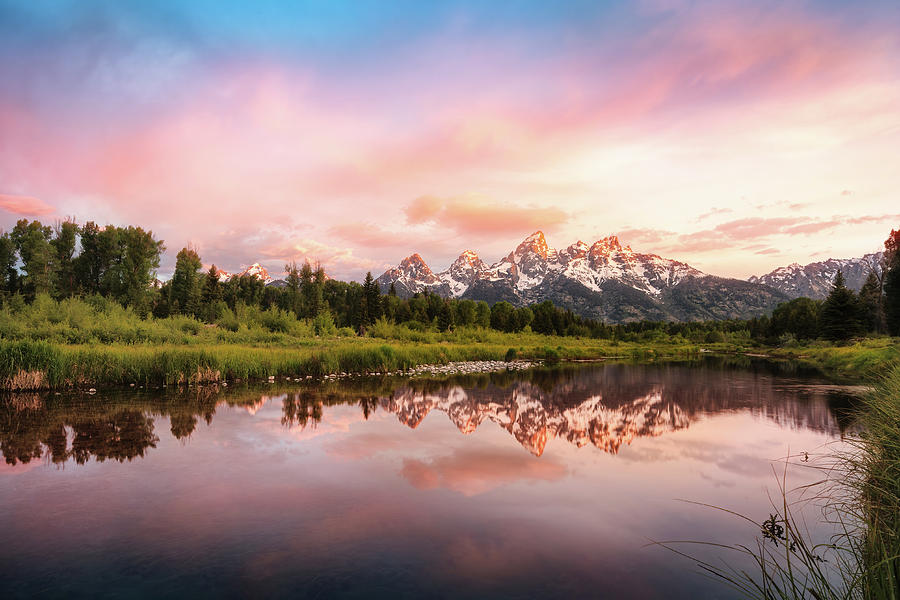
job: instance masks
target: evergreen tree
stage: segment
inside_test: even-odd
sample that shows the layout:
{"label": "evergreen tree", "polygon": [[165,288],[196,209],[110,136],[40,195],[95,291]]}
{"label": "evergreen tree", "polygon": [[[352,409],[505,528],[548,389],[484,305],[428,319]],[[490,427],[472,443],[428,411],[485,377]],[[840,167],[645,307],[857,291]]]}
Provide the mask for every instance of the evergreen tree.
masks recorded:
{"label": "evergreen tree", "polygon": [[892,231],[885,243],[884,303],[884,311],[888,333],[893,336],[900,336],[900,229]]}
{"label": "evergreen tree", "polygon": [[388,295],[392,297],[396,297],[397,296],[396,287],[395,289],[395,284],[392,280],[389,290]]}
{"label": "evergreen tree", "polygon": [[884,302],[882,288],[882,282],[874,270],[871,270],[865,282],[860,290],[859,297],[862,314],[863,324],[867,332],[882,333],[886,332],[886,321],[884,311]]}
{"label": "evergreen tree", "polygon": [[204,320],[211,323],[220,317],[219,313],[218,306],[222,298],[222,286],[219,280],[219,271],[214,263],[207,272],[203,280],[200,303],[201,303],[201,315]]}
{"label": "evergreen tree", "polygon": [[859,301],[854,292],[846,287],[842,272],[839,270],[835,278],[832,290],[822,306],[819,318],[820,332],[822,337],[834,341],[843,341],[861,333],[860,310]]}
{"label": "evergreen tree", "polygon": [[175,270],[171,282],[171,304],[173,308],[184,314],[196,314],[199,308],[200,292],[200,280],[198,272],[202,265],[199,255],[193,248],[186,247],[179,252],[176,258]]}
{"label": "evergreen tree", "polygon": [[819,326],[820,302],[805,297],[801,297],[778,305],[773,312],[769,327],[769,332],[772,338],[777,338],[786,333],[792,334],[798,339],[814,339],[819,333]]}
{"label": "evergreen tree", "polygon": [[451,309],[449,301],[444,301],[443,305],[438,315],[437,320],[438,327],[441,332],[445,332],[451,330],[454,325],[453,313]]}
{"label": "evergreen tree", "polygon": [[364,324],[372,324],[380,318],[381,314],[381,309],[380,292],[378,283],[374,281],[371,272],[368,272],[364,281],[363,288],[363,304]]}
{"label": "evergreen tree", "polygon": [[491,308],[490,315],[490,327],[499,331],[510,332],[514,331],[516,326],[515,313],[515,308],[508,302],[503,301],[495,303]]}

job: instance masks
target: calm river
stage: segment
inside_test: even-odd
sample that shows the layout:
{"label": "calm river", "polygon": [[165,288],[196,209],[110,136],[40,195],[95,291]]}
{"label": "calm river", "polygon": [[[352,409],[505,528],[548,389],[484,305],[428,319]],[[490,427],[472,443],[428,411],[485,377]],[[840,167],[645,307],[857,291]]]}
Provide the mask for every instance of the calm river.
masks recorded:
{"label": "calm river", "polygon": [[[772,467],[789,453],[818,453],[841,436],[848,396],[808,376],[777,374],[758,364],[736,368],[710,361],[697,365],[601,365],[444,379],[362,378],[315,386],[298,384],[86,395],[0,396],[0,597],[373,598],[731,598],[729,589],[701,575],[693,562],[648,542],[678,539],[752,544],[756,532],[742,520],[680,499],[723,506],[762,521],[771,513],[768,493],[778,493]],[[800,466],[789,471],[789,486],[819,480],[818,473]],[[709,559],[710,549],[683,548]]]}

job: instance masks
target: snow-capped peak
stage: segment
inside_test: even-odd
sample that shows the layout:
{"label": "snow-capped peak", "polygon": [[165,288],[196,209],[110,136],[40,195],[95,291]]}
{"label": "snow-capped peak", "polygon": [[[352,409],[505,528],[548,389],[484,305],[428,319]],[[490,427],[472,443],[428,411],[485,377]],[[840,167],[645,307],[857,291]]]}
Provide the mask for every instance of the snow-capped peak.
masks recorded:
{"label": "snow-capped peak", "polygon": [[521,242],[515,250],[488,268],[474,251],[468,250],[462,253],[446,271],[434,275],[417,253],[403,260],[397,268],[385,272],[378,280],[384,290],[392,283],[401,283],[411,293],[427,289],[443,295],[459,298],[478,281],[488,286],[508,288],[507,297],[511,294],[525,301],[534,301],[543,285],[569,281],[575,282],[595,292],[601,292],[605,282],[614,280],[645,293],[657,296],[666,288],[676,285],[686,278],[705,277],[703,273],[685,264],[650,254],[637,254],[627,245],[623,246],[616,236],[608,236],[590,245],[579,241],[561,251],[554,250],[547,242],[543,232],[536,231]]}
{"label": "snow-capped peak", "polygon": [[538,230],[521,242],[514,252],[514,256],[518,258],[524,256],[529,253],[534,253],[546,260],[553,251],[548,245],[542,231]]}
{"label": "snow-capped peak", "polygon": [[238,277],[247,276],[255,277],[265,282],[273,281],[269,275],[268,271],[258,263],[254,263],[246,268],[236,276]]}

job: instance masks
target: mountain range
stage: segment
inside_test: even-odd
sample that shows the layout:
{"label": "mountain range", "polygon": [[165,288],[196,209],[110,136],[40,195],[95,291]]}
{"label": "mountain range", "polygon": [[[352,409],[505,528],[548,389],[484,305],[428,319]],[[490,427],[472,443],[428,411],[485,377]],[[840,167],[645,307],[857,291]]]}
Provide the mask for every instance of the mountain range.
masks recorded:
{"label": "mountain range", "polygon": [[765,284],[709,275],[683,262],[647,253],[639,253],[621,244],[616,236],[609,236],[589,245],[579,241],[561,250],[551,248],[540,230],[525,239],[510,253],[495,264],[487,265],[471,250],[465,251],[444,271],[435,274],[418,253],[407,257],[396,267],[385,272],[376,280],[385,293],[393,283],[397,295],[404,297],[426,290],[446,297],[482,300],[492,303],[502,301],[521,306],[548,300],[581,315],[610,322],[622,322],[646,319],[655,320],[684,320],[747,318],[765,313],[789,298],[787,294]]}
{"label": "mountain range", "polygon": [[750,277],[748,281],[763,284],[779,290],[791,298],[795,298],[804,296],[816,299],[824,299],[829,293],[838,270],[842,271],[847,286],[855,291],[859,291],[871,271],[881,272],[883,252],[876,252],[852,259],[830,259],[805,265],[793,264],[778,268],[767,274],[757,277]]}
{"label": "mountain range", "polygon": [[247,267],[238,273],[233,274],[221,269],[216,270],[220,281],[226,281],[234,277],[250,276],[259,278],[268,285],[273,284],[277,285],[278,280],[274,280],[269,274],[267,270],[257,262]]}

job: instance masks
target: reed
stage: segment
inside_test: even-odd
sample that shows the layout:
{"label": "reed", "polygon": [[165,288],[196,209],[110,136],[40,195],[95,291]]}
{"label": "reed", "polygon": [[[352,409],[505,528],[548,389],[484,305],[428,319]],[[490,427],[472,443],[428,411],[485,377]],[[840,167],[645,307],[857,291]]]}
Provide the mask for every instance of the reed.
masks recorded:
{"label": "reed", "polygon": [[[802,599],[825,600],[900,600],[900,365],[895,365],[877,380],[874,389],[861,400],[857,416],[859,433],[848,438],[846,449],[822,459],[818,467],[824,476],[820,482],[790,491],[787,486],[788,458],[778,484],[778,492],[769,517],[761,522],[720,507],[708,507],[726,512],[746,521],[755,535],[752,543],[729,545],[699,541],[661,542],[663,546],[693,560],[706,573],[716,577],[748,598],[797,600]],[[735,552],[752,565],[752,569],[732,567],[728,562],[714,563],[695,559],[684,544],[699,544],[714,546],[722,556]],[[821,508],[821,519],[810,528],[796,509],[811,502]],[[831,531],[824,540],[822,530]]]}

